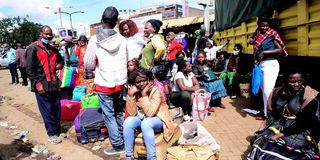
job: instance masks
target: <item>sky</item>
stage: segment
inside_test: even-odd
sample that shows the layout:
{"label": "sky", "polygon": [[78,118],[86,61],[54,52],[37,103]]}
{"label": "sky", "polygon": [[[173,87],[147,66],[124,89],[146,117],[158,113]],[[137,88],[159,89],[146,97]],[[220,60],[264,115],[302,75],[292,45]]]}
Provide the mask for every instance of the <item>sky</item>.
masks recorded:
{"label": "sky", "polygon": [[[60,7],[61,11],[70,13],[77,11],[84,11],[84,13],[80,13],[72,14],[72,21],[73,27],[78,31],[78,35],[85,33],[89,34],[89,25],[95,23],[99,22],[102,14],[105,8],[109,6],[114,6],[119,10],[140,9],[138,8],[144,7],[163,4],[167,5],[177,3],[181,4],[183,0],[0,0],[0,19],[8,17],[10,18],[18,16],[26,17],[30,21],[42,24],[51,26],[55,34],[60,25],[59,14],[54,14],[54,12],[57,12]],[[64,28],[71,28],[70,25],[69,15],[65,14],[61,14],[62,18],[62,24]],[[197,0],[189,0],[190,7],[201,8],[201,6],[197,4]]]}

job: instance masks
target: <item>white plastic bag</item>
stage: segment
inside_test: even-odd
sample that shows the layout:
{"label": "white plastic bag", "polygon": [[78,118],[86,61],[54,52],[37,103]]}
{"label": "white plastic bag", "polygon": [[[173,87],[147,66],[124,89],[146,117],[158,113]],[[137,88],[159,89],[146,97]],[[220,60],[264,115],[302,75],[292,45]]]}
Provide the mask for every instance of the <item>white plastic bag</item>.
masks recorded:
{"label": "white plastic bag", "polygon": [[216,141],[214,137],[206,130],[206,128],[197,122],[185,122],[180,125],[180,128],[182,132],[181,138],[180,136],[178,143],[181,144],[191,145],[204,146],[209,145],[212,151],[215,153],[219,150],[220,150],[220,146]]}
{"label": "white plastic bag", "polygon": [[208,115],[209,101],[210,103],[211,94],[205,90],[204,89],[200,89],[194,92],[194,96],[192,108],[192,116],[194,120],[198,120],[202,121],[206,119]]}

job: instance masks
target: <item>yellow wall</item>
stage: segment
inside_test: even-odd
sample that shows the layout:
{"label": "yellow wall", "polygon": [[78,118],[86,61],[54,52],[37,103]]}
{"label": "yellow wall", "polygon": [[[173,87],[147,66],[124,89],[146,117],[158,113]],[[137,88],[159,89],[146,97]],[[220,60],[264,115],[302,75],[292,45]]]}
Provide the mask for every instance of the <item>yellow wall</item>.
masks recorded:
{"label": "yellow wall", "polygon": [[[299,56],[311,56],[320,57],[320,0],[299,0],[296,5],[293,5],[288,8],[284,10],[279,12],[276,17],[279,19],[279,25],[281,29],[282,33],[281,37],[282,37],[290,55]],[[226,41],[224,40],[226,39],[231,41],[226,49],[230,54],[232,51],[235,43],[239,43],[243,45],[244,49],[244,53],[252,54],[253,48],[248,42],[250,37],[257,27],[256,22],[257,18],[255,17],[245,22],[242,22],[240,26],[238,26],[219,32],[215,32],[215,37],[218,45]]]}

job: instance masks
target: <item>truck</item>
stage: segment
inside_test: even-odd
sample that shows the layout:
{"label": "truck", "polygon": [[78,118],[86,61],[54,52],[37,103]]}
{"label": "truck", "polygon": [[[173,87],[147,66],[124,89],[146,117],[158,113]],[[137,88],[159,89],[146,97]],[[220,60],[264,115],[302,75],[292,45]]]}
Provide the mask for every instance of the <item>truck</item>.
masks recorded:
{"label": "truck", "polygon": [[289,56],[281,60],[280,61],[280,75],[288,66],[294,66],[302,69],[306,76],[307,83],[317,90],[320,90],[320,80],[319,76],[320,60],[320,0],[235,0],[216,0],[215,5],[215,19],[216,29],[214,35],[214,39],[218,45],[223,43],[227,40],[229,40],[229,44],[225,49],[228,53],[232,53],[234,45],[238,43],[242,45],[244,49],[245,57],[252,60],[253,46],[249,44],[249,39],[255,31],[257,27],[257,22],[258,16],[262,15],[265,8],[272,9],[273,11],[273,19],[277,26],[276,30],[278,31],[288,50]]}

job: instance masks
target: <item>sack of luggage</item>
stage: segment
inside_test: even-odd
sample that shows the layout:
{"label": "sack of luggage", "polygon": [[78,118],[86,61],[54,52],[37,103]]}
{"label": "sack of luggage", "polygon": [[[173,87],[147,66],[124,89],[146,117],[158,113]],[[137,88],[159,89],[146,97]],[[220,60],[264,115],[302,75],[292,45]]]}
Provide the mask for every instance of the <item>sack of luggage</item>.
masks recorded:
{"label": "sack of luggage", "polygon": [[210,103],[211,94],[205,90],[204,89],[200,89],[194,92],[194,96],[192,110],[192,115],[193,119],[202,121],[206,119],[208,115],[209,101]]}
{"label": "sack of luggage", "polygon": [[75,118],[74,123],[75,127],[76,135],[78,142],[84,144],[89,142],[93,143],[97,141],[103,141],[108,137],[107,130],[106,125],[105,127],[105,122],[102,115],[102,109],[100,108],[87,108],[85,109],[81,109],[79,115]]}
{"label": "sack of luggage", "polygon": [[100,108],[100,104],[99,99],[97,94],[91,94],[89,95],[84,96],[81,98],[81,102],[82,108]]}
{"label": "sack of luggage", "polygon": [[76,101],[81,101],[81,98],[86,95],[86,86],[76,86],[73,91],[73,94],[72,99]]}

